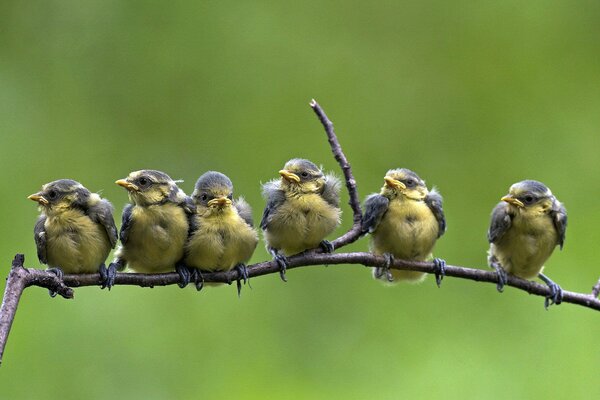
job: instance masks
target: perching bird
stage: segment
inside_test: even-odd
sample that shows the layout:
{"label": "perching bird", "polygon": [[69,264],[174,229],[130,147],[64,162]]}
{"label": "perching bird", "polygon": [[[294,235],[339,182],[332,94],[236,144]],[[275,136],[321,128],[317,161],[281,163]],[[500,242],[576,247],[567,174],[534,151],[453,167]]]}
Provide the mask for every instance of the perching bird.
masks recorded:
{"label": "perching bird", "polygon": [[115,260],[109,267],[109,283],[113,284],[116,270],[122,270],[127,266],[135,272],[148,273],[156,273],[176,271],[181,275],[182,281],[179,286],[183,287],[189,283],[189,277],[188,270],[181,264],[184,256],[184,246],[188,237],[189,225],[189,216],[193,211],[193,205],[190,199],[167,174],[154,170],[141,170],[130,173],[126,179],[117,180],[116,184],[127,189],[129,197],[131,203],[124,207],[120,235],[121,244],[117,250]]}
{"label": "perching bird", "polygon": [[[111,204],[96,193],[92,193],[78,182],[68,179],[62,179],[43,185],[41,191],[31,195],[28,198],[39,203],[41,214],[35,225],[34,235],[39,261],[49,266],[51,270],[61,277],[63,273],[81,274],[99,272],[105,277],[107,272],[104,263],[111,249],[115,247],[117,239],[117,231],[112,213],[113,209]],[[102,287],[107,286],[104,281]]]}
{"label": "perching bird", "polygon": [[546,297],[545,304],[546,308],[551,304],[560,304],[562,297],[562,288],[542,273],[544,263],[550,256],[557,245],[562,249],[564,242],[567,223],[566,209],[543,183],[532,180],[525,180],[512,185],[509,190],[509,194],[501,198],[501,202],[493,209],[488,236],[490,246],[488,257],[488,262],[497,272],[499,277],[498,290],[501,292],[506,281],[506,273],[527,279],[539,276],[550,288],[551,294]]}
{"label": "perching bird", "polygon": [[[374,278],[379,279],[386,278],[388,282],[405,281],[417,282],[422,280],[426,274],[418,271],[410,271],[390,270],[389,267],[394,257],[406,260],[417,261],[425,261],[432,258],[432,251],[437,239],[443,235],[446,229],[446,223],[442,207],[442,196],[434,189],[428,191],[424,181],[414,172],[408,169],[403,168],[389,170],[384,178],[384,185],[379,194],[372,194],[365,200],[365,211],[362,223],[363,234],[371,233],[371,249],[374,254],[386,256],[386,267],[374,269]],[[439,286],[445,272],[445,264],[444,260],[436,258],[432,260],[437,267],[436,282]]]}
{"label": "perching bird", "polygon": [[[219,172],[209,171],[202,175],[197,181],[191,197],[195,205],[196,210],[191,219],[190,237],[185,247],[185,266],[202,271],[228,271],[236,267],[240,276],[246,281],[248,277],[245,264],[251,257],[256,247],[258,240],[258,235],[253,226],[251,208],[243,198],[233,199],[233,184],[227,176]],[[241,289],[241,284],[238,278],[238,295]],[[196,286],[201,289],[201,283]]]}
{"label": "perching bird", "polygon": [[333,246],[325,239],[340,223],[339,193],[340,187],[340,180],[332,175],[324,175],[320,168],[310,161],[303,159],[292,159],[285,164],[284,169],[280,170],[281,179],[271,180],[263,185],[263,195],[267,200],[260,226],[263,230],[268,250],[280,266],[280,276],[285,281],[285,273],[288,263],[286,256],[293,255],[320,245],[327,252],[333,252]]}

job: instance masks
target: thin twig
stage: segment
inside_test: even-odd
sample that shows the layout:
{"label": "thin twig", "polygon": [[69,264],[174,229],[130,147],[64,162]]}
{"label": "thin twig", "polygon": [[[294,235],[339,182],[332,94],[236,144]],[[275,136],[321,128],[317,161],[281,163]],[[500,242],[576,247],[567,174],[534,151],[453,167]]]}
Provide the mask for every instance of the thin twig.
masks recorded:
{"label": "thin twig", "polygon": [[357,240],[360,236],[361,228],[362,213],[357,188],[356,181],[353,176],[351,167],[342,149],[334,130],[333,124],[316,100],[312,99],[310,105],[324,127],[326,132],[331,149],[336,160],[339,164],[343,172],[349,196],[349,204],[353,212],[353,225],[346,233],[332,242],[336,250]]}
{"label": "thin twig", "polygon": [[597,299],[600,293],[600,280],[598,280],[598,282],[593,286],[592,291],[592,296]]}

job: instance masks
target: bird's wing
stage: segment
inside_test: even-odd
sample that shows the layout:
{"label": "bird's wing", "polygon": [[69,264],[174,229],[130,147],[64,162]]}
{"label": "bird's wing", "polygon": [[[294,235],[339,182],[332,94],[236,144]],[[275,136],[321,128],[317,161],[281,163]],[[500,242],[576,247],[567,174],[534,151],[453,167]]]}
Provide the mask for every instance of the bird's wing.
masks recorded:
{"label": "bird's wing", "polygon": [[364,205],[365,210],[362,221],[362,233],[364,234],[373,232],[379,224],[383,216],[388,211],[389,202],[388,198],[379,194],[371,194],[366,198]]}
{"label": "bird's wing", "polygon": [[234,202],[234,205],[238,213],[242,219],[251,227],[255,226],[253,224],[252,211],[250,205],[246,202],[244,198],[240,197]]}
{"label": "bird's wing", "polygon": [[494,208],[492,213],[490,225],[488,232],[488,240],[490,243],[494,243],[498,241],[507,231],[511,227],[512,221],[512,217],[508,210],[508,204],[501,202]]}
{"label": "bird's wing", "polygon": [[262,218],[260,224],[261,229],[265,229],[267,228],[274,213],[285,201],[285,195],[283,191],[279,188],[279,181],[273,180],[268,182],[263,185],[263,196],[267,199],[267,204],[263,212]]}
{"label": "bird's wing", "polygon": [[122,244],[124,245],[127,243],[128,237],[132,222],[132,214],[133,204],[128,204],[123,208],[122,223],[119,235]]}
{"label": "bird's wing", "polygon": [[550,214],[551,214],[554,224],[558,234],[558,243],[561,249],[564,245],[566,229],[567,225],[567,215],[565,207],[559,202],[555,200],[553,207]]}
{"label": "bird's wing", "polygon": [[326,174],[325,177],[325,182],[321,196],[331,205],[335,207],[339,207],[339,195],[341,186],[341,182],[339,178],[332,174]]}
{"label": "bird's wing", "polygon": [[436,189],[432,189],[425,198],[424,200],[427,205],[430,209],[435,217],[438,223],[438,233],[437,238],[441,237],[446,231],[446,222],[444,214],[442,205],[443,201],[442,196],[438,193]]}
{"label": "bird's wing", "polygon": [[118,238],[117,229],[114,221],[113,214],[113,208],[109,201],[103,199],[93,206],[89,208],[87,212],[89,217],[95,222],[100,223],[105,229],[112,247],[113,249],[115,246]]}
{"label": "bird's wing", "polygon": [[34,238],[36,245],[38,258],[41,263],[46,264],[47,262],[46,236],[45,227],[44,225],[46,220],[46,215],[41,215],[36,222],[34,229]]}

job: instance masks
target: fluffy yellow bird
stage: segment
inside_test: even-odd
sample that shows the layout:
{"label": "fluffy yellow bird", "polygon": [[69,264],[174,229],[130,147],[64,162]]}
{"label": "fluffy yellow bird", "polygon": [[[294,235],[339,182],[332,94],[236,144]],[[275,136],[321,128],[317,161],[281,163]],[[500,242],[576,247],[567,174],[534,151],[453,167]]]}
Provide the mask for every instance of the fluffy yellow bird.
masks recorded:
{"label": "fluffy yellow bird", "polygon": [[[258,235],[253,225],[251,208],[243,198],[233,199],[233,184],[227,176],[219,172],[209,171],[202,175],[197,181],[191,197],[194,203],[196,210],[191,219],[190,237],[185,247],[185,263],[187,267],[194,268],[200,271],[228,271],[234,268],[238,271],[240,276],[246,281],[248,277],[245,263],[250,259],[256,247],[258,240]],[[238,278],[238,295],[241,289],[241,284]],[[196,286],[201,289],[201,284]]]}
{"label": "fluffy yellow bird", "polygon": [[[363,234],[370,233],[371,237],[371,249],[374,254],[385,256],[387,260],[386,267],[374,269],[374,276],[377,280],[385,277],[388,282],[407,281],[418,282],[425,278],[426,273],[411,271],[390,270],[389,267],[394,257],[406,260],[419,261],[425,261],[432,258],[432,251],[437,239],[443,235],[446,229],[446,223],[442,206],[442,198],[435,189],[428,190],[423,180],[414,172],[408,169],[402,168],[389,170],[384,179],[384,185],[379,194],[371,194],[365,201],[365,211],[362,224]],[[437,268],[436,277],[436,284],[440,285],[445,272],[445,261],[436,257],[433,261]]]}
{"label": "fluffy yellow bird", "polygon": [[189,225],[188,217],[192,214],[194,207],[190,198],[177,186],[176,182],[163,172],[154,170],[141,170],[130,173],[126,179],[117,180],[116,184],[123,187],[127,190],[131,203],[124,207],[120,232],[121,244],[117,250],[115,260],[109,267],[109,282],[113,284],[116,271],[128,267],[135,272],[146,273],[156,273],[176,271],[182,276],[181,288],[189,283],[188,269],[183,266],[184,247],[188,237]]}
{"label": "fluffy yellow bird", "polygon": [[550,304],[560,304],[562,297],[562,288],[542,273],[544,263],[550,256],[557,245],[562,249],[564,242],[567,223],[567,213],[564,207],[543,183],[532,180],[525,180],[511,185],[508,195],[501,198],[501,202],[493,209],[488,236],[490,246],[488,257],[488,262],[497,272],[499,277],[498,290],[502,292],[507,273],[526,279],[531,279],[537,276],[551,288],[551,294],[546,297],[545,304],[546,309]]}
{"label": "fluffy yellow bird", "polygon": [[320,246],[328,253],[334,250],[332,244],[324,238],[334,231],[340,223],[341,212],[339,205],[340,180],[332,175],[326,175],[313,163],[304,159],[292,159],[285,164],[284,169],[279,171],[281,179],[272,180],[263,185],[263,194],[267,202],[260,225],[263,231],[268,250],[280,266],[280,278],[285,281],[285,272],[288,265],[287,257],[315,247]]}
{"label": "fluffy yellow bird", "polygon": [[100,272],[103,277],[102,287],[106,286],[106,269],[104,263],[111,249],[115,247],[117,239],[117,232],[112,213],[112,204],[95,193],[92,193],[78,182],[68,179],[61,179],[43,185],[42,190],[27,197],[39,204],[41,214],[34,227],[34,235],[39,261],[49,266],[51,271],[62,277],[62,273],[77,274]]}

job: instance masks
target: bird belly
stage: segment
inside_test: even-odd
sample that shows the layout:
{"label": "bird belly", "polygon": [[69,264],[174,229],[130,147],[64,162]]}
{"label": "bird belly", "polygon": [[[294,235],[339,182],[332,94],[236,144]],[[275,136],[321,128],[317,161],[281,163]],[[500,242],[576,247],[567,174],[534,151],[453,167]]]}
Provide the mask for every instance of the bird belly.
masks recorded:
{"label": "bird belly", "polygon": [[294,198],[288,198],[285,203],[280,206],[270,223],[268,228],[265,232],[265,239],[272,248],[279,249],[286,255],[292,255],[318,246],[321,241],[328,235],[333,232],[340,222],[340,210],[332,206],[315,193]]}
{"label": "bird belly", "polygon": [[188,232],[188,221],[184,211],[181,207],[169,204],[141,208],[135,206],[132,212],[132,221],[127,243],[120,250],[118,255],[126,260],[128,266],[136,272],[151,273],[167,272],[175,270],[175,264],[183,258],[185,244]]}
{"label": "bird belly", "polygon": [[544,216],[527,221],[520,217],[515,217],[511,227],[497,243],[492,244],[490,248],[490,254],[496,257],[504,269],[509,273],[527,279],[535,278],[541,272],[543,265],[552,253],[557,243],[558,236],[550,218]]}
{"label": "bird belly", "polygon": [[[425,203],[413,201],[406,201],[402,202],[391,202],[389,208],[377,228],[372,234],[371,248],[373,253],[380,255],[386,253],[390,253],[396,258],[415,261],[425,261],[431,258],[431,253],[437,238],[439,226],[433,214]],[[418,281],[424,278],[426,274],[421,272],[391,270],[394,280]]]}
{"label": "bird belly", "polygon": [[49,266],[61,268],[66,273],[93,273],[98,271],[100,265],[106,260],[111,248],[106,231],[101,225],[91,220],[88,216],[76,211],[66,211],[59,216],[49,217],[46,221],[45,226],[47,241],[47,260]]}

